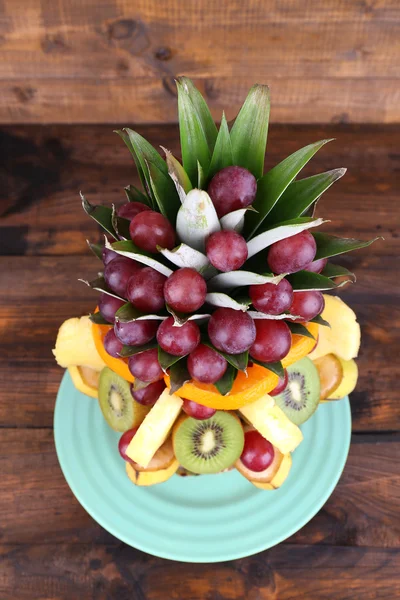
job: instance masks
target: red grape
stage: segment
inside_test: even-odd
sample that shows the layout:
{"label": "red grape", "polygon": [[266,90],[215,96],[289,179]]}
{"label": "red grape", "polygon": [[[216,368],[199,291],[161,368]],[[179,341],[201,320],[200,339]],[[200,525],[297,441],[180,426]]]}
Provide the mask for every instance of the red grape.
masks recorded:
{"label": "red grape", "polygon": [[162,379],[164,374],[158,360],[158,352],[157,347],[134,355],[130,357],[128,363],[129,369],[133,376],[143,382],[153,382]]}
{"label": "red grape", "polygon": [[113,329],[112,329],[107,332],[104,338],[103,343],[105,349],[107,353],[111,356],[115,358],[119,358],[119,355],[122,349],[123,345],[117,338]]}
{"label": "red grape", "polygon": [[200,341],[200,330],[194,321],[187,321],[182,327],[174,326],[174,317],[169,317],[168,319],[164,320],[158,329],[157,334],[157,340],[161,348],[165,351],[175,356],[184,356],[192,352],[198,345]]}
{"label": "red grape", "polygon": [[126,289],[128,281],[131,277],[141,269],[141,266],[135,261],[126,257],[119,256],[107,264],[104,270],[104,278],[107,285],[112,291],[124,298],[126,297]]}
{"label": "red grape", "polygon": [[247,259],[248,253],[247,245],[245,240],[238,232],[225,230],[213,233],[208,239],[206,243],[206,254],[212,265],[220,271],[225,272],[236,270],[240,268]]}
{"label": "red grape", "polygon": [[325,302],[322,293],[318,291],[306,291],[302,292],[294,292],[294,296],[290,311],[292,315],[302,317],[294,321],[299,322],[309,321],[322,312],[325,306]]}
{"label": "red grape", "polygon": [[261,472],[267,469],[272,464],[275,453],[273,445],[261,435],[258,431],[253,430],[245,433],[245,437],[244,448],[241,456],[241,460],[245,467],[254,472]]}
{"label": "red grape", "polygon": [[99,302],[98,304],[99,310],[104,319],[111,323],[114,323],[115,314],[125,303],[125,302],[109,295],[103,292],[100,296]]}
{"label": "red grape", "polygon": [[169,221],[160,213],[153,211],[143,211],[136,215],[130,224],[130,234],[133,241],[139,248],[152,253],[158,253],[157,246],[164,248],[172,249],[175,244],[175,233],[173,228]]}
{"label": "red grape", "polygon": [[132,439],[136,433],[138,428],[134,428],[123,433],[119,441],[118,447],[121,457],[126,461],[130,463],[134,462],[127,456],[126,451]]}
{"label": "red grape", "polygon": [[153,406],[156,402],[166,387],[164,380],[160,379],[139,390],[134,391],[132,383],[131,388],[131,392],[134,399],[140,404],[147,406]]}
{"label": "red grape", "polygon": [[304,270],[316,273],[321,273],[321,272],[325,267],[329,259],[325,258],[321,258],[312,262],[305,267],[304,266]]}
{"label": "red grape", "polygon": [[227,368],[227,360],[214,350],[203,344],[199,344],[195,350],[188,356],[187,367],[192,378],[203,383],[215,383],[223,376]]}
{"label": "red grape", "polygon": [[128,300],[139,310],[145,313],[155,313],[165,306],[163,290],[166,277],[150,267],[145,267],[131,277],[128,282],[126,292]]}
{"label": "red grape", "polygon": [[202,276],[195,270],[191,268],[181,268],[174,272],[166,281],[164,287],[164,295],[166,303],[174,310],[186,313],[195,311],[201,307],[205,301],[207,290],[206,282]]}
{"label": "red grape", "polygon": [[141,212],[146,211],[152,210],[146,205],[140,202],[129,202],[124,204],[117,209],[117,216],[127,219],[131,221],[135,216]]}
{"label": "red grape", "polygon": [[219,171],[212,179],[208,187],[208,193],[211,198],[217,213],[220,218],[228,213],[248,206],[254,201],[257,190],[257,183],[255,177],[245,168],[238,166],[229,166]]}
{"label": "red grape", "polygon": [[229,308],[218,308],[212,315],[209,321],[208,328],[209,337],[213,345],[219,350],[231,354],[239,354],[248,350],[254,342],[256,335],[256,329],[253,319],[246,313]]}
{"label": "red grape", "polygon": [[159,322],[157,320],[148,320],[138,320],[130,322],[125,322],[117,321],[114,326],[114,330],[117,337],[124,345],[139,346],[147,343],[155,336]]}
{"label": "red grape", "polygon": [[271,246],[268,253],[268,264],[273,273],[277,274],[286,273],[293,273],[302,270],[313,261],[316,253],[316,243],[314,237],[307,231],[303,231],[293,236],[274,243]]}
{"label": "red grape", "polygon": [[183,406],[183,410],[188,416],[198,420],[202,420],[210,418],[216,413],[216,409],[210,408],[190,400],[184,399]]}
{"label": "red grape", "polygon": [[249,291],[250,297],[254,306],[258,311],[271,315],[278,315],[289,310],[293,300],[293,290],[291,285],[286,279],[282,279],[277,285],[270,283],[259,285],[254,285],[250,286]]}
{"label": "red grape", "polygon": [[268,393],[271,396],[275,396],[281,393],[286,387],[288,383],[288,373],[286,369],[284,369],[284,375],[283,377],[279,377],[279,381],[277,385],[273,390]]}
{"label": "red grape", "polygon": [[287,355],[291,346],[291,333],[289,328],[285,321],[262,319],[255,320],[257,333],[255,341],[250,350],[250,354],[253,358],[262,362],[274,362],[279,361]]}
{"label": "red grape", "polygon": [[102,251],[102,260],[104,265],[106,265],[110,262],[116,258],[120,256],[114,251],[108,248],[104,247]]}

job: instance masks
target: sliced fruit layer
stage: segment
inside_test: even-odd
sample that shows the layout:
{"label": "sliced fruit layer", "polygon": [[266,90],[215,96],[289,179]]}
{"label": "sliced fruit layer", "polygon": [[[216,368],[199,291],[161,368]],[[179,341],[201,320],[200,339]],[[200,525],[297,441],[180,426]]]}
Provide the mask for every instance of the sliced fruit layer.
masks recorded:
{"label": "sliced fruit layer", "polygon": [[320,398],[320,381],[317,369],[309,358],[306,357],[287,368],[288,378],[288,384],[283,392],[274,397],[276,403],[293,423],[300,425],[310,418],[318,406]]}
{"label": "sliced fruit layer", "polygon": [[343,369],[339,358],[332,354],[328,354],[313,361],[313,362],[318,371],[320,382],[320,399],[324,400],[327,398],[337,389],[343,378]]}
{"label": "sliced fruit layer", "polygon": [[335,400],[340,399],[350,394],[355,388],[357,384],[358,376],[358,368],[356,363],[353,359],[349,360],[345,360],[341,358],[339,358],[342,368],[343,374],[343,378],[338,387],[329,395],[328,400]]}
{"label": "sliced fruit layer", "polygon": [[314,360],[327,354],[332,353],[346,360],[357,357],[360,345],[361,332],[354,311],[338,297],[329,295],[324,295],[325,303],[325,307],[321,315],[330,325],[330,327],[321,326],[319,332],[319,339],[318,344],[314,351],[310,354],[310,358]]}
{"label": "sliced fruit layer", "polygon": [[166,481],[175,474],[179,466],[179,462],[177,460],[173,460],[173,462],[166,468],[155,471],[140,471],[135,469],[130,463],[126,463],[126,471],[129,478],[135,485],[140,486],[149,486],[165,482]]}
{"label": "sliced fruit layer", "polygon": [[100,375],[98,396],[99,404],[105,419],[111,428],[116,431],[123,432],[139,426],[147,414],[149,409],[145,406],[139,404],[134,401],[131,394],[129,383],[106,366],[102,371]]}
{"label": "sliced fruit layer", "polygon": [[[84,394],[94,398],[98,398],[98,388],[99,372],[91,369],[92,375],[88,376],[88,367],[69,366],[68,371],[76,388],[77,389]],[[95,382],[97,378],[97,385],[93,385]]]}
{"label": "sliced fruit layer", "polygon": [[136,471],[144,471],[148,472],[153,471],[158,471],[167,468],[175,459],[171,435],[161,446],[157,451],[151,460],[146,469],[145,469],[136,463],[133,465]]}
{"label": "sliced fruit layer", "polygon": [[211,418],[200,421],[183,414],[174,427],[173,434],[173,442],[175,455],[181,465],[186,469],[194,473],[203,474],[210,474],[217,473],[232,466],[242,453],[244,442],[244,435],[242,425],[237,416],[231,413],[223,411],[217,411]]}
{"label": "sliced fruit layer", "polygon": [[106,364],[97,350],[94,341],[92,333],[92,324],[88,317],[85,316],[80,318],[72,318],[63,322],[59,329],[55,347],[53,353],[58,364],[65,368],[72,366],[85,366],[100,371]]}
{"label": "sliced fruit layer", "polygon": [[300,444],[303,439],[302,431],[293,423],[289,419],[276,403],[272,397],[266,395],[257,401],[250,404],[239,409],[241,413],[249,423],[253,425],[255,429],[260,432],[263,437],[269,441],[284,454],[291,452]]}
{"label": "sliced fruit layer", "polygon": [[143,421],[127,449],[126,453],[130,459],[142,467],[146,469],[157,451],[167,438],[176,419],[181,411],[183,400],[178,396],[169,394],[169,390],[165,389],[146,417]]}
{"label": "sliced fruit layer", "polygon": [[284,483],[288,476],[291,469],[292,463],[292,459],[291,454],[284,455],[278,470],[274,477],[273,477],[269,483],[264,483],[252,480],[253,485],[259,489],[268,490],[278,489]]}

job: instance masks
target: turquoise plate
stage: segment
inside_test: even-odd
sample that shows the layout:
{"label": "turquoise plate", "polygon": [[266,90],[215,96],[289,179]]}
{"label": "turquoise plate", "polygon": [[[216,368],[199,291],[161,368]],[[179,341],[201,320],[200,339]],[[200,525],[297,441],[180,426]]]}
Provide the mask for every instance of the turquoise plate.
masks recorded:
{"label": "turquoise plate", "polygon": [[117,448],[119,434],[111,430],[104,420],[96,400],[86,396],[76,390],[67,372],[62,381],[57,398],[54,421],[56,449],[61,467],[69,486],[80,503],[99,524],[123,542],[155,556],[187,562],[209,563],[236,559],[254,554],[278,544],[303,527],[322,507],[334,489],[343,470],[348,453],[351,433],[351,417],[348,399],[321,405],[314,416],[302,427],[304,440],[293,455],[293,467],[285,484],[277,491],[262,491],[257,489],[236,471],[221,474],[186,478],[175,476],[165,483],[147,488],[136,487],[129,480]]}

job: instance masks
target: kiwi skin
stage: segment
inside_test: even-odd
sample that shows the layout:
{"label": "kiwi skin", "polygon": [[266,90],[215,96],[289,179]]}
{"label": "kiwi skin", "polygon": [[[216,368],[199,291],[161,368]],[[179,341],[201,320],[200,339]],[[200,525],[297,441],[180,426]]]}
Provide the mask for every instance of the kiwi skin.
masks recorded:
{"label": "kiwi skin", "polygon": [[[173,429],[173,444],[176,457],[183,468],[193,473],[200,474],[211,474],[218,473],[232,466],[242,453],[244,444],[244,434],[242,425],[240,420],[234,413],[225,411],[218,411],[209,419],[200,421],[186,415],[181,415]],[[210,442],[220,441],[221,447],[208,450],[207,457],[196,455],[196,449],[194,435],[202,436],[214,430],[214,435],[210,438]],[[201,442],[204,443],[204,437],[201,437]]]}
{"label": "kiwi skin", "polygon": [[117,374],[107,367],[101,371],[99,379],[98,400],[100,408],[107,423],[114,430],[120,432],[124,432],[135,427],[138,427],[144,419],[149,410],[149,408],[134,401],[130,391],[130,384]]}
{"label": "kiwi skin", "polygon": [[[278,395],[274,397],[276,403],[291,421],[297,425],[301,425],[310,418],[317,408],[320,400],[320,381],[318,371],[314,364],[309,358],[306,357],[287,367],[289,380],[286,389]],[[299,398],[299,391],[301,396]]]}

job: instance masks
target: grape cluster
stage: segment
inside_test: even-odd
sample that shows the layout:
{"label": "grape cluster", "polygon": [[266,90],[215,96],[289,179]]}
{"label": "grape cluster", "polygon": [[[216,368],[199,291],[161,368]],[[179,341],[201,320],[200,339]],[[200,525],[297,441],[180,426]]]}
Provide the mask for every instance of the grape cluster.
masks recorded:
{"label": "grape cluster", "polygon": [[[140,347],[154,340],[162,350],[176,357],[187,357],[187,369],[194,380],[208,384],[217,383],[226,372],[228,363],[224,355],[237,355],[248,351],[251,358],[257,362],[270,363],[282,360],[289,352],[291,345],[291,331],[285,319],[253,319],[248,313],[230,308],[218,308],[213,311],[207,325],[207,333],[210,345],[202,343],[199,325],[189,317],[206,303],[207,284],[202,275],[192,268],[180,268],[167,277],[156,270],[104,248],[102,256],[104,265],[104,279],[109,290],[129,302],[144,315],[163,315],[162,321],[149,318],[126,322],[115,319],[115,314],[125,302],[104,292],[100,297],[99,310],[104,319],[114,326],[104,338],[105,349],[113,357],[119,357],[123,345]],[[283,279],[276,285],[270,283],[249,286],[249,295],[254,309],[266,315],[277,316],[286,313],[296,316],[296,322],[306,322],[320,314],[324,306],[322,293],[315,291],[294,291],[288,279]],[[161,214],[138,202],[130,202],[120,207],[116,214],[130,221],[129,228],[131,239],[138,248],[149,253],[157,254],[159,247],[173,249],[177,243],[176,234],[170,222]],[[266,258],[266,269],[275,274],[290,274],[304,269],[318,274],[326,266],[326,259],[315,260],[316,244],[313,236],[307,230],[270,245]],[[256,199],[257,183],[253,175],[243,167],[233,166],[221,170],[211,180],[208,191],[220,219],[232,211],[248,207]],[[222,272],[235,271],[244,265],[248,257],[248,248],[244,237],[236,231],[222,230],[211,234],[206,241],[206,254],[212,266]],[[164,387],[163,372],[159,363],[157,348],[142,350],[129,358],[129,368],[136,379],[149,385],[140,389],[132,389],[133,398],[148,406],[155,402]],[[197,413],[196,418],[207,418],[209,411],[196,408],[187,402],[184,408],[188,414]],[[166,309],[188,316],[186,322],[177,324],[173,316],[166,317]],[[287,379],[283,378],[272,393],[277,393],[286,385]]]}

